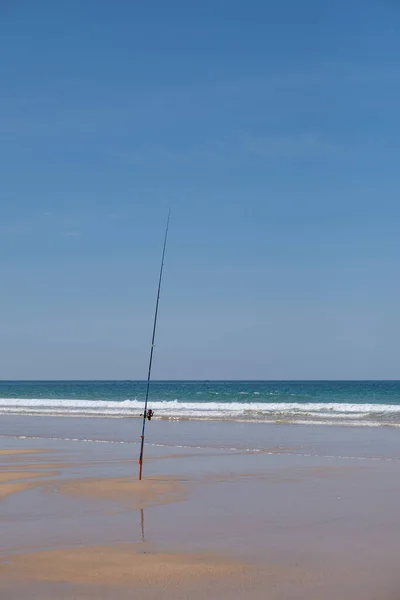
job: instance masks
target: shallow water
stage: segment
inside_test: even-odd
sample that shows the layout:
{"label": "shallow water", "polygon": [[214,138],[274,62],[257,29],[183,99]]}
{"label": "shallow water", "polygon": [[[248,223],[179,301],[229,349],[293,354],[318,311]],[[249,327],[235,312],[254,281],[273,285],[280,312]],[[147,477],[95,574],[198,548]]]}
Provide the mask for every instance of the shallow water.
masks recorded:
{"label": "shallow water", "polygon": [[[146,425],[146,448],[158,448],[161,453],[164,447],[184,449],[207,448],[224,449],[228,451],[242,450],[253,451],[270,451],[275,453],[320,456],[384,459],[400,460],[400,432],[395,428],[383,427],[373,428],[320,425],[293,425],[213,421],[209,422],[195,421],[165,421],[155,419]],[[133,419],[15,416],[5,415],[1,417],[0,430],[0,439],[10,444],[14,438],[26,438],[32,442],[36,439],[41,445],[41,440],[65,441],[78,440],[86,443],[88,447],[95,444],[95,453],[102,453],[102,445],[107,447],[111,444],[132,446],[129,452],[133,455],[137,455],[142,425],[138,419]]]}

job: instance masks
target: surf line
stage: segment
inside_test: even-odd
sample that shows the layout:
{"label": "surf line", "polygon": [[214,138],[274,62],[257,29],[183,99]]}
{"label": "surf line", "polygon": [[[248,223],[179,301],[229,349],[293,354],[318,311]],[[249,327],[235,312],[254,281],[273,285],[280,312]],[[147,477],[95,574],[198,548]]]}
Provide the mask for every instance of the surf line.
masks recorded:
{"label": "surf line", "polygon": [[150,352],[148,372],[146,389],[141,437],[139,461],[139,481],[142,481],[145,434],[146,419],[150,421],[153,415],[153,411],[148,408],[148,403],[150,387],[153,358],[158,315],[159,304],[164,264],[165,255],[167,243],[171,212],[169,211],[166,225],[159,277],[157,294],[154,317]]}

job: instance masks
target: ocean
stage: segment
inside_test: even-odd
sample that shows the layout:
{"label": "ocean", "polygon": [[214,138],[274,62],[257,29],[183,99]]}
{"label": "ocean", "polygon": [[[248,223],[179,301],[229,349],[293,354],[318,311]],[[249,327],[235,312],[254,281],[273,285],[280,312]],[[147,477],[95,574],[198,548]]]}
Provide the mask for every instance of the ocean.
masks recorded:
{"label": "ocean", "polygon": [[[400,426],[400,381],[153,381],[150,388],[149,407],[154,410],[155,418],[174,420],[212,420],[286,423],[360,425],[369,426]],[[0,414],[110,417],[121,418],[139,417],[142,412],[146,386],[144,381],[0,381]]]}

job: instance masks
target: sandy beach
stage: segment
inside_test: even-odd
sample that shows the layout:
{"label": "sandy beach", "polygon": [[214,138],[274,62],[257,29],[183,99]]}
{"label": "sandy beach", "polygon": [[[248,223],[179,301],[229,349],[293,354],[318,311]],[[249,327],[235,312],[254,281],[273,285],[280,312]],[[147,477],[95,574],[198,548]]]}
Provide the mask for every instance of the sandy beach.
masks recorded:
{"label": "sandy beach", "polygon": [[[397,554],[400,526],[398,507],[400,456],[393,430],[356,428],[217,424],[191,423],[153,423],[146,449],[145,480],[138,483],[137,446],[134,435],[137,422],[132,420],[7,417],[0,443],[0,595],[3,600],[85,598],[238,598],[262,599],[305,598],[396,598],[398,589]],[[130,425],[131,441],[125,439]]]}

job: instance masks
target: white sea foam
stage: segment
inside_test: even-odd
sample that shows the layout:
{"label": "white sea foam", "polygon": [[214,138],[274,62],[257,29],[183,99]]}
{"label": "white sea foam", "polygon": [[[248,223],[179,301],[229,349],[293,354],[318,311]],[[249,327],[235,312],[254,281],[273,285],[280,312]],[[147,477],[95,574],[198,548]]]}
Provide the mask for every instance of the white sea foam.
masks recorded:
{"label": "white sea foam", "polygon": [[[268,420],[283,420],[309,422],[366,422],[384,424],[400,423],[400,405],[379,404],[319,403],[273,402],[269,403],[253,402],[185,402],[174,400],[172,401],[151,401],[150,406],[155,412],[156,417],[175,419],[214,419],[263,421]],[[136,400],[115,401],[64,399],[46,399],[0,398],[0,414],[26,414],[49,415],[136,417],[143,412],[143,402]]]}

